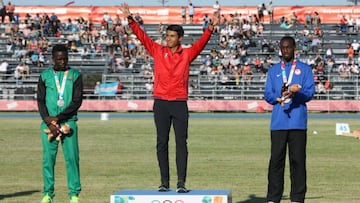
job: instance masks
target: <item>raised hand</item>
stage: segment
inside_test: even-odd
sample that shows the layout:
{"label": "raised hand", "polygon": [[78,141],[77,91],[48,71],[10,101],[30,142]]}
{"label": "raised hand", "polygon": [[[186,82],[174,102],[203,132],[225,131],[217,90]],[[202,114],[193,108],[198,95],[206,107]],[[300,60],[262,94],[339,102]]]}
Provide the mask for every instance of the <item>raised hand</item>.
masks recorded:
{"label": "raised hand", "polygon": [[211,25],[214,26],[218,25],[220,21],[220,13],[218,12],[214,12],[214,13],[211,19]]}
{"label": "raised hand", "polygon": [[131,15],[128,4],[125,2],[123,3],[122,3],[120,7],[120,11],[123,13],[125,18]]}

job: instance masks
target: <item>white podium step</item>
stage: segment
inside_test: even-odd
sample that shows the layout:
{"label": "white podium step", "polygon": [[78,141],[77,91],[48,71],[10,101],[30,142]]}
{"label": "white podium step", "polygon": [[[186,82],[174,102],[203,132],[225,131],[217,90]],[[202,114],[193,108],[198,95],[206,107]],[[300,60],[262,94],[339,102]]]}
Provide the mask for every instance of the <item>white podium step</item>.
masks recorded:
{"label": "white podium step", "polygon": [[110,203],[232,203],[231,190],[191,190],[187,193],[177,193],[174,189],[166,192],[159,192],[156,190],[122,190],[118,191],[111,195],[110,199]]}

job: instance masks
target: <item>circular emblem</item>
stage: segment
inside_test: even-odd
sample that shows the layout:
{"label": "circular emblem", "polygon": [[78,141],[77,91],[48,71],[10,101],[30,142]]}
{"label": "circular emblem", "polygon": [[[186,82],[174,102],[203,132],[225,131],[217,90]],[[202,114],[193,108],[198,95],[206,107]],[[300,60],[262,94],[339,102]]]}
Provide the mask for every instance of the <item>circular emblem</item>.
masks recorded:
{"label": "circular emblem", "polygon": [[300,75],[301,73],[301,69],[295,69],[295,73],[296,75]]}

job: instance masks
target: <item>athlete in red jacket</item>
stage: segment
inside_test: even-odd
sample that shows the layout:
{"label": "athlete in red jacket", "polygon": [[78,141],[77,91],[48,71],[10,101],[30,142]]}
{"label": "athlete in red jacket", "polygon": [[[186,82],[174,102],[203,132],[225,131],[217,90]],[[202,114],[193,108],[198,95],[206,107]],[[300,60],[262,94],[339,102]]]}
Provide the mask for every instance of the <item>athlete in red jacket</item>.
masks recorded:
{"label": "athlete in red jacket", "polygon": [[140,40],[154,60],[154,104],[153,109],[154,113],[154,117],[157,133],[157,156],[160,170],[161,180],[159,191],[168,191],[170,188],[170,183],[168,149],[168,145],[170,128],[172,123],[174,128],[176,145],[176,160],[178,180],[177,181],[177,192],[184,193],[188,191],[185,186],[187,167],[188,152],[187,148],[188,126],[188,118],[189,116],[187,104],[188,94],[188,85],[190,65],[193,60],[197,57],[204,48],[211,36],[214,26],[218,24],[219,20],[218,13],[214,14],[212,18],[209,26],[204,32],[200,39],[194,43],[190,48],[184,48],[180,45],[184,35],[183,27],[179,25],[169,25],[166,30],[166,45],[164,46],[153,41],[140,27],[131,15],[128,4],[124,2],[120,8],[124,15],[128,19],[129,25],[139,40]]}

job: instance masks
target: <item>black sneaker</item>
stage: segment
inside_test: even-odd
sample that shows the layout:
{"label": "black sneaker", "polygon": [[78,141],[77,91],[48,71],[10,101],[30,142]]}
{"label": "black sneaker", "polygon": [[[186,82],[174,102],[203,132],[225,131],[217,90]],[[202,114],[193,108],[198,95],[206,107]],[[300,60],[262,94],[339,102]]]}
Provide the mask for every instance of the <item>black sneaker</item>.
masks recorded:
{"label": "black sneaker", "polygon": [[179,183],[177,184],[177,188],[176,192],[179,193],[187,193],[188,191],[186,188],[184,183]]}
{"label": "black sneaker", "polygon": [[158,189],[159,192],[164,192],[169,191],[169,186],[164,184],[163,184],[159,186]]}

